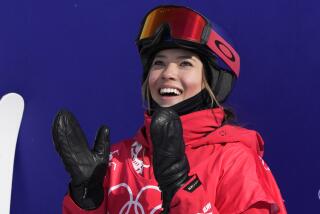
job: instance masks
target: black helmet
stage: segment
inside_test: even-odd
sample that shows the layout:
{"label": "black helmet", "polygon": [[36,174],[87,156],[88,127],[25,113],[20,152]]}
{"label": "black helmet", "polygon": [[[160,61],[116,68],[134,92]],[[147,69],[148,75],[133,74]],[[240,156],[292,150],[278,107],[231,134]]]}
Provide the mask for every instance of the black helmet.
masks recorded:
{"label": "black helmet", "polygon": [[191,9],[185,7],[168,5],[157,7],[150,11],[143,20],[139,36],[136,42],[137,44],[144,70],[142,80],[145,81],[148,75],[149,70],[156,53],[164,49],[179,48],[189,50],[197,54],[205,67],[206,74],[206,78],[218,102],[223,103],[232,90],[234,81],[239,76],[240,59],[237,53],[230,44],[230,39],[227,43],[226,37],[222,37],[221,29],[215,25],[213,26],[205,17]]}

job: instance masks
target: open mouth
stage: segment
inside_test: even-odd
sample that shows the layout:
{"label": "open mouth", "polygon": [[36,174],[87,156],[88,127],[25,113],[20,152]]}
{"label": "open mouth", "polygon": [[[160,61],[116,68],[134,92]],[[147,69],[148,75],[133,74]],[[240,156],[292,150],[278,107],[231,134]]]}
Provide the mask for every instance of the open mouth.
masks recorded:
{"label": "open mouth", "polygon": [[159,94],[162,96],[177,96],[181,95],[182,91],[180,89],[172,88],[160,88],[159,90]]}

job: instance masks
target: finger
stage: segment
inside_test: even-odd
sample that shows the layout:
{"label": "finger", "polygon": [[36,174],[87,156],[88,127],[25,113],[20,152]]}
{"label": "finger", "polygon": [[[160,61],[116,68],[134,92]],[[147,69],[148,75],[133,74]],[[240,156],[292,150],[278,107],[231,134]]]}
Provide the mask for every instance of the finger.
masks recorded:
{"label": "finger", "polygon": [[160,110],[155,111],[152,116],[151,126],[150,127],[150,131],[152,142],[155,148],[156,147],[160,146],[164,140],[164,137],[167,131],[166,131],[168,123],[170,122],[170,113],[169,111],[164,109],[160,109]]}
{"label": "finger", "polygon": [[72,113],[66,110],[61,110],[63,111],[59,111],[54,120],[52,129],[53,141],[59,154],[61,155],[64,160],[69,161],[77,161],[77,156],[81,154],[89,152],[86,138],[79,124],[76,119],[72,114]]}
{"label": "finger", "polygon": [[182,127],[180,119],[176,112],[170,109],[166,108],[158,110],[153,113],[151,125],[150,129],[152,142],[155,148],[161,148],[166,151],[171,152],[177,152],[183,150],[182,146],[184,145],[183,140],[182,131]]}
{"label": "finger", "polygon": [[110,131],[108,127],[104,125],[102,125],[99,129],[97,133],[93,150],[95,154],[97,154],[99,157],[107,160],[109,155],[110,149],[110,144],[109,135]]}

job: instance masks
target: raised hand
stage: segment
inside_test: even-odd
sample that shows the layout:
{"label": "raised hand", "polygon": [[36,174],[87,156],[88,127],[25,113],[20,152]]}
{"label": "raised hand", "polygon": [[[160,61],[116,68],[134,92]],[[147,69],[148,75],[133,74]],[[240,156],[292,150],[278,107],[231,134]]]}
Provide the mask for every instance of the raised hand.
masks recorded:
{"label": "raised hand", "polygon": [[76,203],[82,208],[88,210],[97,208],[102,202],[104,198],[103,182],[105,174],[110,150],[109,135],[109,129],[105,126],[101,126],[97,133],[93,150],[88,149],[87,139],[75,117],[69,112],[65,110],[61,110],[56,116],[54,120],[52,129],[53,141],[56,149],[63,161],[65,167],[71,176],[70,189],[71,196]]}
{"label": "raised hand", "polygon": [[185,146],[183,138],[183,134],[182,125],[179,116],[172,110],[167,108],[163,108],[153,113],[150,131],[153,148],[153,161],[154,173],[160,189],[162,191],[163,207],[163,212],[168,214],[171,200],[178,189],[189,179],[188,174],[190,169],[188,161],[185,154]]}

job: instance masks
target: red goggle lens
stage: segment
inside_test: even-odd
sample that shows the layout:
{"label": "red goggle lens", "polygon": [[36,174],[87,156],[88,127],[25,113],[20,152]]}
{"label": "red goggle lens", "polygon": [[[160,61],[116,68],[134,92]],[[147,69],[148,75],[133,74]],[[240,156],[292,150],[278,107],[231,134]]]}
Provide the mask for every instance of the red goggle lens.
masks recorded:
{"label": "red goggle lens", "polygon": [[164,24],[168,24],[170,28],[171,32],[170,32],[172,37],[177,39],[181,39],[190,41],[200,43],[203,30],[206,24],[206,20],[201,16],[193,11],[185,8],[175,7],[161,7],[157,8],[147,15],[143,28],[140,35],[140,40],[148,38],[153,36],[159,27]]}

